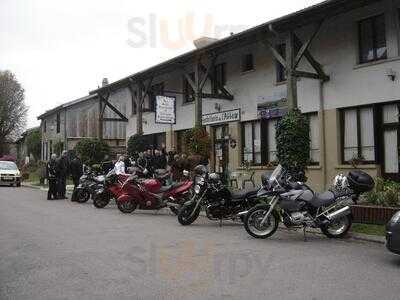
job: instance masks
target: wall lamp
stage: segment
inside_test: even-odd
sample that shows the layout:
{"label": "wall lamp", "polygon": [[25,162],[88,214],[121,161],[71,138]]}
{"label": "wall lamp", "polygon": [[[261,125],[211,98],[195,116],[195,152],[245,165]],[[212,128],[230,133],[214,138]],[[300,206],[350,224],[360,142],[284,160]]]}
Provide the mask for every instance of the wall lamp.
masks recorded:
{"label": "wall lamp", "polygon": [[390,68],[391,69],[387,69],[386,74],[388,76],[391,81],[395,81],[397,76],[396,70],[395,72],[394,70]]}

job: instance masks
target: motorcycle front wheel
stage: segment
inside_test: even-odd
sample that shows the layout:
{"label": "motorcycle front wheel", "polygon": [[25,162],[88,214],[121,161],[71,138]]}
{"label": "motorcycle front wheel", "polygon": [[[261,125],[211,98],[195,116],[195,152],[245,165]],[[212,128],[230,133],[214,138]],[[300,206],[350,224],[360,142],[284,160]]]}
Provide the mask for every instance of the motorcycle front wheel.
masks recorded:
{"label": "motorcycle front wheel", "polygon": [[135,202],[131,201],[117,201],[117,206],[118,208],[121,212],[126,214],[131,213],[136,209],[137,205]]}
{"label": "motorcycle front wheel", "polygon": [[[83,203],[87,202],[90,198],[90,192],[86,190],[76,190],[76,192],[74,200],[79,203]],[[75,191],[74,192],[75,194]]]}
{"label": "motorcycle front wheel", "polygon": [[349,215],[340,218],[334,221],[328,225],[321,226],[321,230],[323,234],[327,236],[329,238],[342,238],[347,234],[350,229],[352,225],[352,217]]}
{"label": "motorcycle front wheel", "polygon": [[279,223],[279,215],[274,209],[265,222],[261,226],[261,222],[268,211],[270,207],[269,205],[259,205],[261,206],[256,206],[249,210],[244,220],[244,226],[248,234],[256,238],[264,239],[269,237],[273,235],[276,231],[278,227]]}
{"label": "motorcycle front wheel", "polygon": [[194,211],[196,203],[192,205],[188,206],[183,206],[179,212],[178,215],[178,220],[180,224],[185,226],[188,225],[192,224],[198,217],[200,213],[200,206]]}
{"label": "motorcycle front wheel", "polygon": [[108,205],[111,199],[110,198],[108,194],[95,194],[93,198],[93,203],[96,208],[103,208]]}

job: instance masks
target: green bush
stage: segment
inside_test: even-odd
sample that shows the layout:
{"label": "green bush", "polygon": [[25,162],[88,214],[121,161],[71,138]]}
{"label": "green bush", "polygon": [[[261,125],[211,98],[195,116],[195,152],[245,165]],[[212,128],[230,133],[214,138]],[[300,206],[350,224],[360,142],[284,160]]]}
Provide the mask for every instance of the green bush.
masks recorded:
{"label": "green bush", "polygon": [[135,157],[136,157],[137,153],[145,151],[147,148],[148,150],[148,145],[144,136],[142,135],[135,134],[129,138],[127,145],[127,151],[130,156]]}
{"label": "green bush", "polygon": [[96,139],[83,139],[77,143],[74,149],[79,155],[83,163],[87,165],[92,165],[100,162],[104,159],[106,155],[110,155],[111,151],[108,144],[102,140]]}
{"label": "green bush", "polygon": [[365,194],[365,199],[367,203],[374,205],[386,207],[400,207],[400,183],[388,180],[384,180],[383,178],[375,178],[375,186],[374,190],[370,192]]}
{"label": "green bush", "polygon": [[41,133],[39,129],[36,129],[29,132],[26,138],[27,148],[29,154],[32,154],[35,160],[39,160],[41,155]]}
{"label": "green bush", "polygon": [[310,149],[309,126],[309,122],[308,118],[301,114],[300,110],[296,109],[289,112],[277,123],[276,130],[277,154],[278,161],[285,169],[291,173],[295,180],[306,181],[306,178],[302,175],[298,175],[304,172],[310,160]]}
{"label": "green bush", "polygon": [[203,157],[205,159],[209,159],[209,154],[211,147],[211,141],[210,137],[208,133],[204,127],[195,127],[185,132],[184,139],[186,147],[188,154],[193,156],[196,155]]}

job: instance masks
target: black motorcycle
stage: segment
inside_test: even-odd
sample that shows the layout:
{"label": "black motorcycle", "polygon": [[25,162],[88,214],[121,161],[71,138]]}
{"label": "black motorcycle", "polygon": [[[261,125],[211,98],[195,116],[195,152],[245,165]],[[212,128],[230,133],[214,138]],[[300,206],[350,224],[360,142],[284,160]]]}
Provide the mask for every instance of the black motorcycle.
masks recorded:
{"label": "black motorcycle", "polygon": [[285,226],[289,228],[303,228],[304,236],[306,227],[318,228],[329,238],[343,238],[352,226],[352,218],[350,204],[356,203],[361,193],[372,190],[374,186],[374,181],[369,175],[359,170],[351,171],[347,177],[342,175],[336,176],[332,189],[321,194],[315,193],[305,184],[300,182],[292,182],[290,175],[279,165],[268,179],[263,181],[263,188],[258,192],[258,197],[266,200],[264,204],[258,205],[249,210],[246,215],[244,222],[244,226],[248,234],[256,238],[267,238],[271,236],[276,232],[279,222],[282,220]]}
{"label": "black motorcycle", "polygon": [[94,195],[96,191],[104,186],[105,176],[103,175],[98,175],[90,170],[84,174],[80,177],[79,181],[79,185],[75,188],[73,193],[72,198],[75,201],[79,203],[84,203],[88,201]]}
{"label": "black motorcycle", "polygon": [[178,220],[181,225],[191,225],[198,217],[202,208],[204,208],[207,217],[211,220],[223,222],[221,220],[235,220],[239,218],[244,218],[241,213],[247,210],[257,204],[257,193],[259,189],[257,188],[235,192],[230,191],[223,183],[219,175],[215,173],[209,174],[204,166],[200,165],[194,169],[193,197],[183,205],[178,214]]}

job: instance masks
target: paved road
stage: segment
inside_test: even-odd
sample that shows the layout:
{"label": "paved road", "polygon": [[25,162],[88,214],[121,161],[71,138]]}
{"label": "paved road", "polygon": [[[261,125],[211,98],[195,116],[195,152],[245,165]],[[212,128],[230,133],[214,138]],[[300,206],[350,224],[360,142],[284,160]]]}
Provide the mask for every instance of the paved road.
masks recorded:
{"label": "paved road", "polygon": [[88,204],[82,205],[60,200],[56,201],[45,201],[45,192],[27,188],[14,188],[0,187],[0,299],[400,299],[400,258],[387,252],[383,245],[363,242],[329,240],[319,236],[310,236],[309,242],[303,242],[302,235],[295,232],[280,231],[269,240],[254,240],[240,226],[227,222],[222,228],[203,218],[190,227],[179,226],[175,217],[167,214],[155,214],[151,212],[136,212],[131,215],[122,215],[115,206],[99,210]]}

